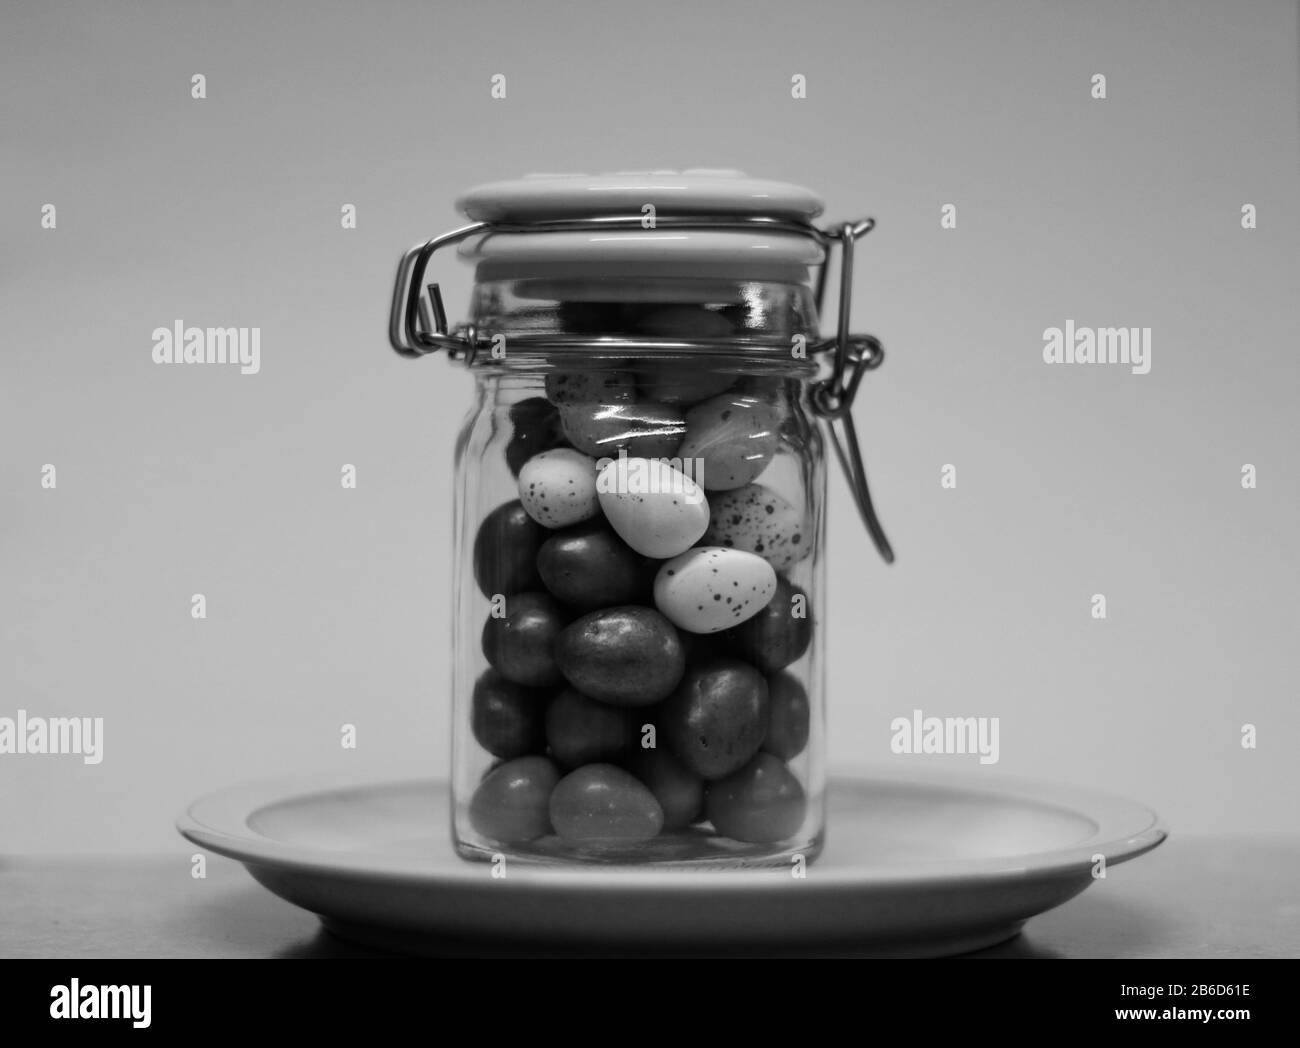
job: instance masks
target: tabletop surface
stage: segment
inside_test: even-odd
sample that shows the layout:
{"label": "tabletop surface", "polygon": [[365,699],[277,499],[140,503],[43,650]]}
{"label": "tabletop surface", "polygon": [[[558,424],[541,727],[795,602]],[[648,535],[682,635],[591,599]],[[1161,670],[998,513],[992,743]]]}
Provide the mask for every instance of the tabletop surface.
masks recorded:
{"label": "tabletop surface", "polygon": [[[267,957],[376,957],[382,954],[345,943],[321,929],[316,918],[258,887],[238,863],[209,855],[204,879],[191,876],[190,852],[164,856],[116,857],[0,856],[0,958]],[[1108,871],[1108,877],[1058,909],[1031,920],[1018,938],[969,956],[985,958],[1211,958],[1300,957],[1300,837],[1175,837],[1148,855]],[[507,944],[485,940],[447,940],[438,949],[449,956],[561,956],[570,951],[541,944]],[[811,944],[793,952],[820,956],[852,956],[851,949],[826,950]],[[603,954],[618,955],[613,944]]]}

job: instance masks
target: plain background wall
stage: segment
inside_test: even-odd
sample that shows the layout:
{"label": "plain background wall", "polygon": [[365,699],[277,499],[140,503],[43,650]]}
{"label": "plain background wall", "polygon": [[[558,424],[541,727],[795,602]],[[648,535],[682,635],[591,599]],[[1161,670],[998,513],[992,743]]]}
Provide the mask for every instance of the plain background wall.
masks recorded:
{"label": "plain background wall", "polygon": [[[819,188],[832,218],[877,216],[857,270],[855,328],[878,333],[890,353],[858,401],[874,491],[900,560],[886,569],[861,530],[840,477],[832,476],[828,639],[833,762],[934,762],[975,769],[975,757],[890,757],[890,719],[910,712],[1001,717],[1001,772],[1099,786],[1147,801],[1178,831],[1294,831],[1297,785],[1297,388],[1297,17],[1294,3],[828,3],[16,4],[0,7],[0,444],[4,505],[0,534],[0,714],[103,716],[106,758],[0,757],[0,852],[182,848],[170,822],[193,796],[240,779],[299,770],[446,768],[451,453],[472,380],[442,360],[401,361],[383,332],[395,262],[409,244],[459,224],[450,203],[468,185],[527,172],[726,166]],[[262,371],[153,365],[151,331],[180,318],[195,325],[262,327]],[[1045,366],[1041,332],[1065,323],[1152,328],[1153,371]],[[443,264],[449,309],[463,311],[469,280]],[[342,723],[358,725],[358,749],[340,748]],[[507,74],[507,100],[490,98],[491,74]],[[42,204],[57,205],[58,230],[40,229]],[[357,490],[340,488],[341,464],[358,466]],[[208,597],[206,622],[189,616],[194,592]],[[1092,594],[1107,595],[1109,618],[1092,620]],[[1258,467],[1258,489],[1242,490],[1242,463]],[[1089,97],[1095,72],[1108,76],[1106,101]],[[944,203],[958,206],[957,229],[939,228]],[[1258,229],[1241,229],[1242,204],[1258,207]],[[57,465],[58,489],[41,490],[43,464]],[[342,204],[357,206],[358,228],[340,228]],[[958,488],[939,487],[944,463],[957,465]],[[207,76],[207,99],[190,98],[193,73]],[[792,74],[807,76],[807,99],[791,99]],[[1258,728],[1256,751],[1238,743],[1246,722]]]}

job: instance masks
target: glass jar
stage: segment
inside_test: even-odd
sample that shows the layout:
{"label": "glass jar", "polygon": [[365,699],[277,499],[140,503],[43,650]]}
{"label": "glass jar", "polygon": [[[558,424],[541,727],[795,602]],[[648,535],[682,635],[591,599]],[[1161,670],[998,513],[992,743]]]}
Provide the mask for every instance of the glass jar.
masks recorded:
{"label": "glass jar", "polygon": [[[850,286],[852,241],[870,226],[827,233],[810,225],[821,206],[805,189],[712,173],[528,180],[482,187],[459,201],[475,224],[414,249],[404,258],[394,299],[392,343],[407,355],[443,348],[473,369],[477,392],[456,447],[452,774],[454,844],[462,857],[559,863],[769,865],[816,857],[823,841],[825,792],[822,639],[825,466],[821,420],[850,427],[833,437],[882,552],[847,408],[863,371],[881,360],[875,340],[819,335],[818,310],[829,243],[842,243],[841,288]],[[477,268],[469,321],[449,334],[436,284],[423,305],[423,270],[436,247],[455,241]]]}

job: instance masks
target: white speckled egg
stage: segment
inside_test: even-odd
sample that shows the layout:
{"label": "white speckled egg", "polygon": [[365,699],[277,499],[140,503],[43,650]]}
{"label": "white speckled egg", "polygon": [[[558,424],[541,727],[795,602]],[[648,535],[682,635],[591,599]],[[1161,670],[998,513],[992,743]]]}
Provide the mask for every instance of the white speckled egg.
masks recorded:
{"label": "white speckled egg", "polygon": [[800,510],[780,495],[760,484],[750,484],[737,489],[712,495],[710,520],[705,539],[708,544],[733,548],[757,554],[779,571],[807,557],[812,551],[811,523]]}
{"label": "white speckled egg", "polygon": [[709,523],[709,506],[703,490],[693,479],[659,459],[620,456],[605,464],[597,475],[596,488],[600,506],[616,533],[636,552],[659,560],[673,557],[692,547],[704,533]]}
{"label": "white speckled egg", "polygon": [[764,470],[776,452],[779,440],[779,416],[774,406],[758,398],[738,393],[729,393],[714,397],[690,409],[686,416],[686,435],[677,452],[682,459],[698,459],[703,463],[694,474],[708,491],[731,490],[750,483]]}
{"label": "white speckled egg", "polygon": [[776,591],[777,581],[775,570],[766,560],[755,554],[724,547],[698,547],[671,559],[660,567],[654,585],[654,600],[659,611],[681,629],[700,634],[716,633],[741,623],[754,616],[768,604]]}
{"label": "white speckled egg", "polygon": [[600,512],[596,489],[596,464],[593,459],[572,449],[564,448],[542,452],[527,460],[519,471],[518,490],[520,501],[530,518],[548,529],[558,529],[590,519]]}

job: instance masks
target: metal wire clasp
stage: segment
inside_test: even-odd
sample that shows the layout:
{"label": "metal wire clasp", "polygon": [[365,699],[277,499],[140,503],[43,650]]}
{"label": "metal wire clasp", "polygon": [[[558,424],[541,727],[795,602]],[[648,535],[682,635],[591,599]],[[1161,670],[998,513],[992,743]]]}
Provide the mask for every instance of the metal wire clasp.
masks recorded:
{"label": "metal wire clasp", "polygon": [[389,322],[389,341],[394,350],[403,356],[418,357],[441,349],[453,356],[466,347],[465,339],[449,334],[445,310],[438,284],[434,283],[427,286],[429,307],[426,307],[423,292],[425,275],[430,258],[438,248],[458,242],[490,227],[488,222],[476,222],[414,246],[404,254],[399,264]]}
{"label": "metal wire clasp", "polygon": [[[840,283],[837,307],[838,319],[831,373],[813,388],[811,397],[814,409],[825,421],[836,456],[849,482],[860,516],[885,563],[893,564],[895,556],[874,509],[855,425],[851,410],[865,372],[880,366],[884,358],[883,346],[874,336],[849,334],[855,241],[876,227],[874,219],[868,218],[854,223],[845,223],[836,230],[823,231],[830,242],[840,244]],[[819,315],[822,310],[830,256],[828,243],[827,255],[819,271],[816,292]]]}

